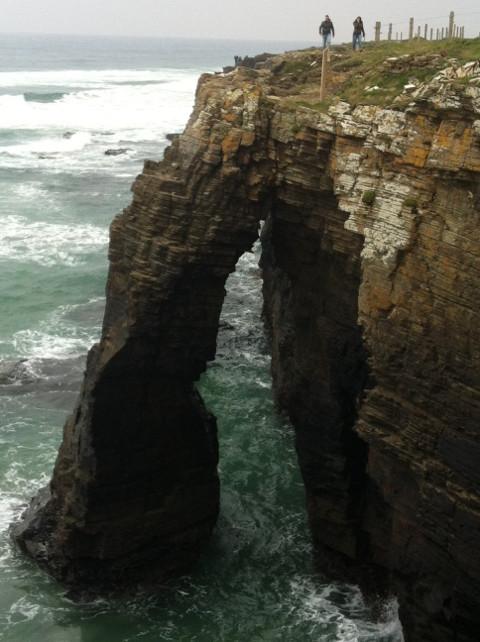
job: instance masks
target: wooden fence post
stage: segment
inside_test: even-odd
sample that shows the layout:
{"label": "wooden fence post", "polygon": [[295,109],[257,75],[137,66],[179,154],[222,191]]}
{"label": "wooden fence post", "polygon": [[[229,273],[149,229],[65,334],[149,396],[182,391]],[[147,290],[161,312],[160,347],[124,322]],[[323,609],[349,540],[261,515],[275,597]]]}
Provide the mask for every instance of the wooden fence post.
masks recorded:
{"label": "wooden fence post", "polygon": [[388,34],[388,39],[389,41],[392,40],[392,23],[389,23]]}
{"label": "wooden fence post", "polygon": [[433,41],[433,36],[434,32],[433,28],[430,28],[430,41]]}
{"label": "wooden fence post", "polygon": [[421,29],[420,25],[418,25],[417,30],[417,37],[420,38],[421,36]]}
{"label": "wooden fence post", "polygon": [[440,34],[439,36],[440,32],[439,28],[437,28],[436,31],[436,40],[439,40]]}
{"label": "wooden fence post", "polygon": [[449,19],[448,36],[450,38],[452,38],[454,33],[454,11],[451,11],[449,15]]}
{"label": "wooden fence post", "polygon": [[428,34],[428,26],[426,23],[424,26],[424,39],[427,40]]}
{"label": "wooden fence post", "polygon": [[412,16],[409,20],[409,38],[410,40],[413,39],[414,25],[414,19]]}
{"label": "wooden fence post", "polygon": [[375,42],[379,42],[380,40],[381,22],[377,21],[375,24]]}
{"label": "wooden fence post", "polygon": [[324,47],[322,54],[322,64],[321,75],[320,96],[320,100],[323,101],[325,96],[326,90],[327,71],[329,55],[329,49]]}
{"label": "wooden fence post", "polygon": [[442,26],[441,33],[441,38],[443,41],[444,37],[444,32],[445,28],[443,27]]}

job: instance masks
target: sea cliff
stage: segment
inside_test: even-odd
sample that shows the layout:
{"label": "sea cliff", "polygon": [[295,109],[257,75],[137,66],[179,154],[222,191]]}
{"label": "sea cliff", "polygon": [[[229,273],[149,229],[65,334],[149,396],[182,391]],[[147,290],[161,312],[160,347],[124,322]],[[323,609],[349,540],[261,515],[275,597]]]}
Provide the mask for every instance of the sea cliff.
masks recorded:
{"label": "sea cliff", "polygon": [[226,277],[257,238],[262,220],[264,313],[272,345],[272,371],[276,400],[293,422],[315,549],[325,557],[336,556],[352,568],[378,568],[399,598],[406,640],[475,640],[480,626],[479,482],[480,334],[478,319],[480,268],[480,66],[436,53],[390,57],[380,63],[386,79],[416,76],[408,85],[364,86],[365,98],[358,98],[359,74],[346,52],[334,54],[328,101],[318,102],[320,55],[314,50],[261,59],[258,64],[200,78],[193,113],[184,132],[173,139],[161,163],[148,161],[133,186],[133,203],[112,222],[106,311],[100,343],[91,349],[77,406],[67,422],[51,484],[35,498],[13,535],[24,549],[66,585],[104,588],[146,577],[163,578],[185,571],[198,556],[216,523],[219,503],[216,425],[194,385],[214,355]]}

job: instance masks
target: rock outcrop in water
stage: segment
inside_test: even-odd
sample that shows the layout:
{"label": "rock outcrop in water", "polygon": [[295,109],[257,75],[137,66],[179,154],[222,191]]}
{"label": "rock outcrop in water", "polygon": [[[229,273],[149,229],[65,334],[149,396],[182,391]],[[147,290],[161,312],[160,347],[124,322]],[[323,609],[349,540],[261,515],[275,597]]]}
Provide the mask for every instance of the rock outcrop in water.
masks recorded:
{"label": "rock outcrop in water", "polygon": [[193,385],[213,357],[225,282],[240,256],[255,240],[262,220],[265,315],[272,339],[272,370],[277,399],[294,423],[312,530],[316,548],[339,553],[343,559],[386,569],[399,599],[407,640],[475,640],[480,622],[480,502],[479,498],[480,330],[478,319],[480,268],[480,74],[476,66],[446,71],[391,108],[334,103],[328,110],[291,100],[296,84],[286,75],[290,59],[271,59],[261,71],[240,68],[224,76],[201,77],[195,108],[184,134],[174,138],[161,163],[148,162],[133,186],[133,203],[112,223],[106,311],[101,341],[90,353],[78,405],[68,423],[50,487],[36,498],[13,534],[22,547],[59,579],[73,586],[109,586],[149,575],[162,578],[183,571],[198,556],[216,521],[219,496],[215,421],[204,406]]}

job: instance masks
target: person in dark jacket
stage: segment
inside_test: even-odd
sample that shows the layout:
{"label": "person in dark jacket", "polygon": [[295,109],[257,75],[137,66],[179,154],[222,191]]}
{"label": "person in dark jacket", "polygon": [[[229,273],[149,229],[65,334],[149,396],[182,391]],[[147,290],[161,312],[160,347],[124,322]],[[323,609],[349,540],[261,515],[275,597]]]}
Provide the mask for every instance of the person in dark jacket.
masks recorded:
{"label": "person in dark jacket", "polygon": [[365,38],[365,33],[362,19],[359,15],[353,23],[353,50],[357,49],[361,50],[362,36]]}
{"label": "person in dark jacket", "polygon": [[334,26],[329,16],[326,14],[324,21],[320,24],[319,31],[321,38],[321,47],[324,48],[329,47],[331,43],[331,39],[335,36]]}

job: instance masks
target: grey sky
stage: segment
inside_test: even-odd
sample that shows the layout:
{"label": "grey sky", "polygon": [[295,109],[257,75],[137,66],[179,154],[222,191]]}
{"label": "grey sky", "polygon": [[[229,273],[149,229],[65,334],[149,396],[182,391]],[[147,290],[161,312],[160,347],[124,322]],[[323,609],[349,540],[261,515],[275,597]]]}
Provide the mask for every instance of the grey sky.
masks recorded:
{"label": "grey sky", "polygon": [[465,25],[467,36],[479,35],[480,27],[480,6],[477,0],[463,0],[459,5],[450,0],[401,0],[397,2],[374,0],[359,2],[348,0],[320,2],[316,0],[2,0],[0,32],[9,33],[16,32],[172,36],[253,39],[293,40],[316,40],[318,25],[325,13],[329,13],[335,24],[338,41],[350,39],[352,19],[359,14],[364,18],[368,38],[372,37],[374,20],[382,20],[384,32],[388,22],[394,22],[393,32],[407,32],[408,16],[413,15],[421,23],[427,22],[434,27],[446,25],[449,11],[456,10],[459,25]]}

